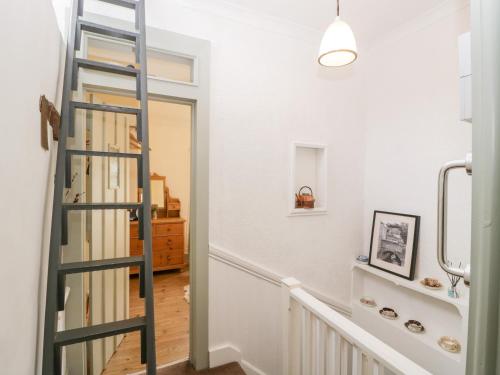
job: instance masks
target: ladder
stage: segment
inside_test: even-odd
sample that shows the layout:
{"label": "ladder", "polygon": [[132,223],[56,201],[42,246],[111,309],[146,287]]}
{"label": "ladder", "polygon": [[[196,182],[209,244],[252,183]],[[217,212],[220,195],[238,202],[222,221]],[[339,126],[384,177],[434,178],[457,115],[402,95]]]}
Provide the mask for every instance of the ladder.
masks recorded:
{"label": "ladder", "polygon": [[[61,126],[58,146],[48,266],[44,332],[42,374],[47,375],[61,375],[62,348],[68,345],[85,342],[135,331],[140,331],[141,350],[141,363],[147,363],[147,374],[152,375],[156,373],[152,260],[151,243],[151,227],[148,128],[148,103],[147,86],[145,20],[144,0],[99,0],[114,5],[135,10],[135,32],[126,31],[83,20],[83,0],[73,0],[72,15],[66,53],[61,115]],[[145,316],[118,321],[62,331],[57,331],[57,314],[64,309],[64,296],[66,275],[129,267],[138,265],[140,276],[139,296],[145,299]],[[137,209],[139,220],[139,238],[143,240],[143,255],[119,258],[66,263],[61,263],[62,246],[68,245],[68,212],[76,210],[126,210]],[[138,187],[143,189],[142,203],[63,203],[64,188],[71,188],[71,162],[74,155],[137,159]],[[76,109],[110,112],[134,115],[137,117],[137,136],[142,145],[140,154],[66,149],[67,137],[75,137],[74,117]],[[136,97],[140,102],[140,109],[72,101],[72,91],[77,89],[79,68],[84,68],[131,77],[136,79]],[[80,50],[82,31],[95,33],[135,43],[135,58],[139,68],[114,65],[75,57],[75,51]]]}

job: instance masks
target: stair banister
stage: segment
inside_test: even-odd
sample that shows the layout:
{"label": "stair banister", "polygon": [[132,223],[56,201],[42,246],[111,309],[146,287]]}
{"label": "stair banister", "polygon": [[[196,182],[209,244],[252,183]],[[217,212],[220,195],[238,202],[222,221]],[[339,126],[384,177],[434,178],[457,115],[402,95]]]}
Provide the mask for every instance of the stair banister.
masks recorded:
{"label": "stair banister", "polygon": [[336,375],[344,374],[367,375],[390,373],[398,375],[430,375],[429,372],[345,317],[311,295],[301,287],[300,282],[293,278],[282,279],[282,307],[283,315],[282,340],[283,346],[282,375]]}

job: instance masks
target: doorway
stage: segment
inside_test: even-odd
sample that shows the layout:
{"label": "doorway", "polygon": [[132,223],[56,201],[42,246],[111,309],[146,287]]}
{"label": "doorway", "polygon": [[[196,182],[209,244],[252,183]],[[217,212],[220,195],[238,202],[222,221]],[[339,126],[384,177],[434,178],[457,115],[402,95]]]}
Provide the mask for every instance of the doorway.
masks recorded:
{"label": "doorway", "polygon": [[[152,244],[154,280],[156,351],[158,366],[180,360],[186,360],[189,356],[189,304],[190,300],[189,271],[189,241],[191,180],[192,104],[188,102],[153,99],[149,101],[150,164],[152,205]],[[94,148],[115,147],[130,153],[141,153],[141,146],[137,140],[135,116],[115,114],[110,116],[100,113],[87,114],[87,135]],[[139,332],[120,337],[107,348],[99,342],[91,344],[89,367],[96,373],[108,375],[130,373],[146,368],[140,364]],[[144,315],[144,302],[139,296],[139,270],[133,267],[128,271],[129,280],[123,285],[116,283],[99,282],[98,275],[93,276],[88,295],[92,296],[93,288],[102,288],[101,294],[109,297],[104,302],[100,299],[89,298],[89,311],[94,312],[109,309],[110,297],[114,301],[128,301],[124,312],[118,315],[130,318]],[[141,202],[142,190],[137,185],[137,163],[130,159],[117,173],[125,175],[119,178],[126,182],[127,202]],[[136,108],[138,102],[132,97],[95,91],[87,91],[87,101],[93,103]],[[108,191],[113,188],[107,179],[112,171],[111,166],[114,161],[109,161],[107,171],[90,163],[88,192],[96,188],[101,191]],[[142,242],[138,238],[138,224],[135,213],[131,212],[129,222],[116,233],[128,233],[128,256],[142,255]],[[127,145],[118,145],[115,133],[120,134],[120,139],[126,139]],[[122,309],[122,304],[112,303],[115,311]],[[96,186],[96,178],[103,182],[105,186]],[[105,127],[107,138],[99,137]],[[96,240],[90,240],[91,249],[95,248]],[[97,137],[102,144],[97,145]],[[96,320],[88,324],[97,324]],[[95,314],[98,318],[103,314]],[[97,220],[97,225],[103,224]]]}
{"label": "doorway", "polygon": [[[181,255],[162,254],[155,279],[169,279],[168,285],[182,285],[182,289],[176,288],[174,293],[161,286],[155,289],[155,302],[166,300],[173,295],[183,308],[176,309],[185,316],[182,338],[177,339],[177,346],[169,346],[157,340],[157,364],[161,365],[173,358],[189,359],[198,370],[208,367],[208,110],[209,42],[161,30],[148,28],[148,81],[150,129],[153,129],[155,112],[167,111],[178,120],[189,118],[189,135],[182,136],[187,139],[190,171],[188,185],[193,187],[188,193],[179,192],[178,186],[171,186],[173,170],[162,172],[153,165],[154,153],[171,140],[175,143],[167,149],[179,152],[180,143],[174,135],[167,140],[150,133],[151,165],[150,172],[164,178],[164,184],[173,203],[179,203],[178,216],[168,216],[176,211],[175,207],[166,208],[156,207],[160,217],[168,209],[167,220],[185,220],[184,224],[170,223],[166,226],[183,227],[183,243],[176,242],[174,250],[181,248]],[[99,316],[102,321],[120,320],[128,314],[137,314],[139,310],[132,310],[138,294],[134,289],[138,278],[124,274],[112,276],[100,271],[67,280],[71,290],[67,306],[68,328],[97,323],[89,320],[89,316]],[[139,105],[132,94],[135,88],[133,81],[94,71],[86,71],[81,76],[76,99],[97,103],[101,100],[114,105],[135,107]],[[75,147],[85,149],[90,130],[85,125],[94,122],[96,129],[113,129],[120,142],[113,140],[104,142],[93,149],[97,151],[124,150],[123,139],[129,149],[134,142],[134,132],[122,132],[123,127],[133,129],[135,117],[123,114],[108,114],[95,111],[77,111]],[[96,340],[94,346],[71,345],[67,349],[68,368],[75,374],[97,374],[109,365],[126,341],[127,336],[120,336],[113,339]],[[91,242],[84,239],[90,231],[98,239],[112,241],[123,238],[126,243],[125,249],[137,250],[130,232],[133,227],[127,214],[125,225],[126,231],[104,231],[105,225],[104,219],[95,219],[101,226],[94,232],[91,219],[81,216],[75,226],[74,248],[67,252],[75,255],[75,260],[90,259]],[[125,164],[112,158],[101,158],[91,163],[100,163],[103,175],[100,191],[108,191],[111,185],[121,180],[121,187],[104,198],[116,201],[136,201],[140,195],[132,181],[124,177],[136,174],[136,166],[132,161]],[[111,39],[101,38],[85,32],[82,55],[97,60],[110,60],[118,64],[131,53],[131,47]],[[88,166],[83,158],[73,161],[80,172],[74,184],[81,191],[91,191],[84,177]],[[102,285],[112,283],[130,293],[116,293],[125,297],[120,299],[96,286],[100,278]],[[102,308],[91,311],[88,292],[90,285],[94,287],[94,298],[101,301]],[[155,304],[155,317],[157,337],[164,337],[163,332],[157,333],[163,314]],[[113,26],[120,26],[120,22],[113,19],[95,16],[95,20]],[[129,347],[139,359],[140,351],[139,340]],[[139,360],[126,361],[128,370],[118,373],[132,373],[130,363],[141,364]],[[171,325],[167,331],[174,338],[178,324]],[[180,164],[179,157],[168,156],[163,159]],[[111,56],[101,56],[99,51],[111,52]],[[98,127],[99,123],[110,123],[112,126]],[[87,203],[93,196],[84,196]],[[176,305],[170,299],[167,304],[171,306]],[[157,290],[166,292],[158,297]],[[117,251],[109,257],[120,255]]]}

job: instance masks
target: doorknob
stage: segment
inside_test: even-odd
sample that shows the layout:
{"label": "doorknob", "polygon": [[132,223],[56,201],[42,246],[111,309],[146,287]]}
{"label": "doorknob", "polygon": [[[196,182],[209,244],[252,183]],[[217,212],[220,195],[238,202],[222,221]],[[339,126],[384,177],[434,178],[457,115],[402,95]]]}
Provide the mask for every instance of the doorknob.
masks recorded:
{"label": "doorknob", "polygon": [[446,237],[447,225],[448,174],[452,169],[464,169],[468,175],[472,175],[472,153],[467,153],[465,160],[457,160],[448,162],[444,164],[439,173],[438,184],[438,215],[437,238],[437,256],[440,267],[447,273],[464,278],[464,283],[469,286],[470,280],[470,265],[468,265],[463,269],[449,266],[447,255]]}

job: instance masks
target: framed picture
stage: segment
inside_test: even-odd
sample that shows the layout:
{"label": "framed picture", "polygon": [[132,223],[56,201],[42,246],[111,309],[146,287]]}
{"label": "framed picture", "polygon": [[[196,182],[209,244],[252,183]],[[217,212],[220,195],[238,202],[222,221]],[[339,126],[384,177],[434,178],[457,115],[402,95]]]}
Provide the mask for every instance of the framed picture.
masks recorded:
{"label": "framed picture", "polygon": [[375,211],[374,213],[371,237],[369,264],[371,266],[410,280],[414,280],[414,275],[418,243],[420,216],[380,211]]}

